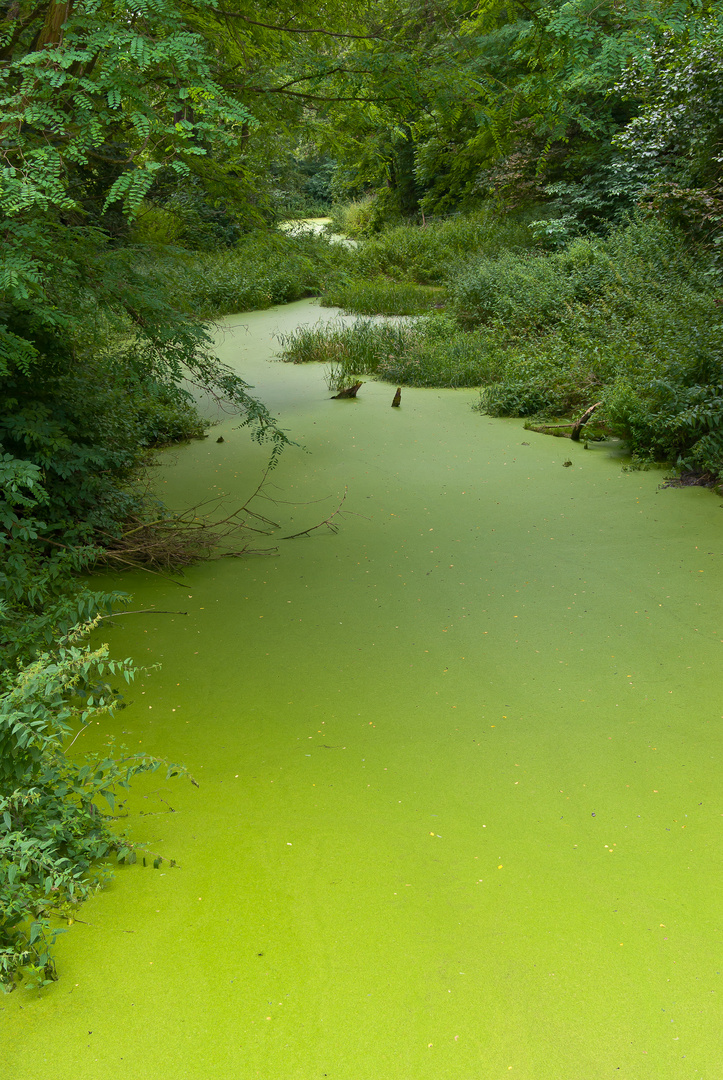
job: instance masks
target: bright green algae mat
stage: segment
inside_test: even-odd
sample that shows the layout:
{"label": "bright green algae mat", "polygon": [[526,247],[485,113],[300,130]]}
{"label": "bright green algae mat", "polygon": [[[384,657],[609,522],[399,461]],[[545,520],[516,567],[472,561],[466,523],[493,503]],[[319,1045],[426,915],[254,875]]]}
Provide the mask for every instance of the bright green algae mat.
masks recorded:
{"label": "bright green algae mat", "polygon": [[[2,1080],[77,1080],[111,1075],[118,1080],[501,1080],[678,1080],[722,1076],[721,688],[721,499],[700,489],[659,490],[660,473],[624,473],[610,446],[585,447],[523,431],[522,423],[480,417],[471,391],[404,390],[400,410],[390,409],[394,387],[366,382],[356,402],[329,401],[320,368],[269,364],[271,331],[322,315],[304,303],[227,320],[221,346],[304,448],[287,451],[260,508],[291,534],[323,520],[349,489],[337,531],[277,542],[278,554],[200,564],[179,585],[140,573],[119,579],[134,595],[133,608],[188,613],[122,616],[105,635],[116,654],[163,665],[132,688],[132,704],[106,726],[130,745],[186,763],[201,785],[146,777],[127,800],[132,835],[181,867],[121,867],[112,885],[79,910],[80,919],[59,942],[59,982],[40,995],[18,992],[2,1001]],[[226,491],[239,505],[256,485],[265,456],[228,417],[209,439],[166,454],[157,484],[176,508]]]}

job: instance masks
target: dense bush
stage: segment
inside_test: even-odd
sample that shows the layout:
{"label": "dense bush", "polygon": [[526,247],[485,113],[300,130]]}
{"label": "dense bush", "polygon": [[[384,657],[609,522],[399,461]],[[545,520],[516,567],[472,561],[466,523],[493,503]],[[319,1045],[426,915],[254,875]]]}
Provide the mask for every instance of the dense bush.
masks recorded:
{"label": "dense bush", "polygon": [[569,309],[574,293],[574,285],[571,277],[561,272],[553,257],[541,255],[522,257],[513,253],[505,253],[495,257],[471,264],[461,272],[451,285],[452,309],[463,326],[472,327],[486,324],[499,324],[507,331],[520,333],[539,331],[561,320]]}
{"label": "dense bush", "polygon": [[[501,270],[497,297],[473,307],[471,290],[463,279],[453,300],[458,312],[465,301],[468,323],[483,323],[508,337],[507,356],[501,379],[483,390],[483,408],[494,415],[572,416],[599,399],[603,404],[598,416],[610,431],[622,435],[638,458],[649,457],[717,475],[723,473],[722,354],[720,344],[721,318],[717,300],[717,278],[706,253],[688,247],[679,233],[650,218],[614,231],[606,240],[576,240],[563,252],[547,257],[546,273],[529,276],[529,292],[522,300],[511,287],[510,259],[498,260]],[[488,262],[476,280],[493,281],[494,266]],[[554,278],[563,302],[554,313]]]}
{"label": "dense bush", "polygon": [[720,360],[710,382],[693,366],[675,365],[661,378],[629,380],[622,374],[605,393],[605,405],[610,424],[624,435],[634,455],[640,460],[649,459],[672,462],[681,468],[718,477],[723,474],[723,370]]}
{"label": "dense bush", "polygon": [[0,420],[0,482],[0,593],[4,601],[1,612],[0,671],[9,672],[17,660],[30,660],[38,648],[47,648],[73,625],[107,609],[119,595],[100,593],[86,587],[76,575],[92,567],[108,537],[116,535],[123,522],[146,511],[147,498],[136,482],[146,448],[202,435],[204,426],[186,394],[176,385],[143,374],[121,348],[91,357],[78,356],[65,372],[58,356],[54,375],[39,383],[21,372],[6,381],[5,413]]}
{"label": "dense bush", "polygon": [[382,226],[378,210],[376,196],[367,196],[344,203],[335,203],[330,210],[331,222],[331,229],[338,234],[355,239],[372,235]]}
{"label": "dense bush", "polygon": [[498,256],[469,262],[449,284],[451,308],[466,327],[494,323],[515,334],[550,330],[554,325],[575,318],[575,305],[604,306],[607,318],[611,311],[624,318],[636,317],[660,301],[697,304],[712,291],[708,261],[686,247],[683,236],[651,218],[638,220],[613,230],[607,238],[576,238],[560,253],[530,255],[505,252]]}

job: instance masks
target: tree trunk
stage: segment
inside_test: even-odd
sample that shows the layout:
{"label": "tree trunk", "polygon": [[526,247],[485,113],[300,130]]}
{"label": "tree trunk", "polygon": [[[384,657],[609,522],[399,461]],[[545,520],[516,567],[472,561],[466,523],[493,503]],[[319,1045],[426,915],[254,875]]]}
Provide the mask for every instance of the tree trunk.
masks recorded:
{"label": "tree trunk", "polygon": [[35,49],[39,50],[48,45],[55,45],[61,42],[62,36],[62,27],[71,14],[74,0],[51,0],[48,6],[44,24],[35,43]]}

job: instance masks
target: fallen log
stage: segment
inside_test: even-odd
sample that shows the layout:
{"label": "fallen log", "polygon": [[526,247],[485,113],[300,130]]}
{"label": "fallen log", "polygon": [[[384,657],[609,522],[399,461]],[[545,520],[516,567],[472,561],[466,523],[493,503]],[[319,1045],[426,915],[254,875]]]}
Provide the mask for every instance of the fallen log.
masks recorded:
{"label": "fallen log", "polygon": [[596,409],[603,403],[597,402],[586,410],[579,420],[573,424],[570,436],[572,441],[579,441],[581,429],[588,421]]}

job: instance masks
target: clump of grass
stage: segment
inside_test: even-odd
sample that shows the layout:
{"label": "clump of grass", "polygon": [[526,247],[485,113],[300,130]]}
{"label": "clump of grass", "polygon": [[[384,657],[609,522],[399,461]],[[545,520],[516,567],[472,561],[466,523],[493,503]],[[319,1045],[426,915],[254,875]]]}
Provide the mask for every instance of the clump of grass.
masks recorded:
{"label": "clump of grass", "polygon": [[422,314],[444,305],[444,291],[439,288],[408,282],[397,282],[381,275],[371,279],[351,278],[346,275],[336,275],[328,280],[320,297],[321,306],[337,306],[349,313],[367,315],[408,316]]}
{"label": "clump of grass", "polygon": [[442,315],[416,319],[413,328],[405,343],[406,347],[388,355],[380,364],[377,370],[378,377],[401,385],[425,387],[479,387],[500,377],[504,361],[504,352],[494,335],[485,332],[469,333],[460,330],[453,320]]}
{"label": "clump of grass", "polygon": [[285,362],[295,363],[324,362],[334,366],[344,378],[361,375],[375,375],[381,362],[396,352],[404,350],[413,331],[412,325],[366,319],[361,319],[350,325],[340,321],[303,326],[288,335],[279,334],[278,338],[283,350],[280,359]]}

